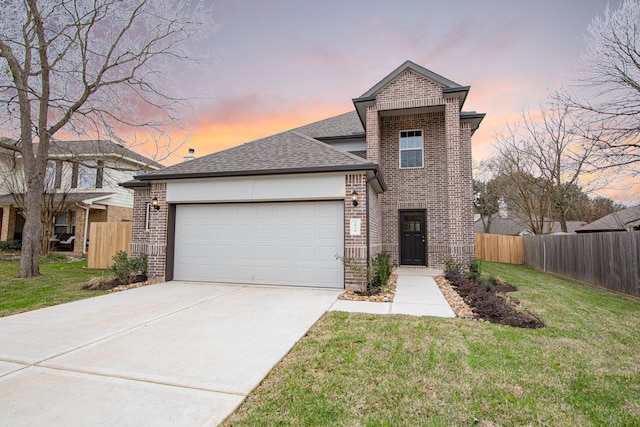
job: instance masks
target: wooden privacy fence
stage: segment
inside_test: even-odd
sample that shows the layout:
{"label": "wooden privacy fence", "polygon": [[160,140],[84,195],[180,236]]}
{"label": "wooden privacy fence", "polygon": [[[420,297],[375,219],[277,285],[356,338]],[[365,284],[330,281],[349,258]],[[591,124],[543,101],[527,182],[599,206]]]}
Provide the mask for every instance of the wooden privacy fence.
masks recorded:
{"label": "wooden privacy fence", "polygon": [[526,264],[543,271],[550,272],[580,281],[630,295],[640,296],[640,232],[606,232],[570,235],[525,236],[524,241]]}
{"label": "wooden privacy fence", "polygon": [[88,255],[88,269],[108,269],[113,263],[112,257],[120,251],[125,251],[128,255],[131,241],[132,227],[132,222],[95,222],[90,224],[89,244]]}
{"label": "wooden privacy fence", "polygon": [[492,234],[476,233],[475,238],[476,258],[482,260],[493,262],[507,263],[512,264],[524,264],[524,248],[522,236],[515,236]]}

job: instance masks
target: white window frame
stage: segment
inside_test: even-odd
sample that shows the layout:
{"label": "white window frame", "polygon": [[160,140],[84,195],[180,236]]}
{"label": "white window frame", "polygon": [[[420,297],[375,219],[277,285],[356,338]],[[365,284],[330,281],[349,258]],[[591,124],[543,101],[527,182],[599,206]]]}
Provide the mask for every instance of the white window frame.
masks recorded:
{"label": "white window frame", "polygon": [[[408,129],[399,131],[399,146],[399,169],[417,169],[424,168],[424,133],[422,129]],[[421,162],[420,166],[402,166],[402,152],[417,151],[419,148],[402,148],[401,142],[403,137],[402,136],[403,133],[407,133],[409,132],[420,132],[421,144],[419,149],[421,154],[420,157]]]}
{"label": "white window frame", "polygon": [[97,162],[94,160],[89,160],[84,162],[78,165],[77,182],[77,188],[85,189],[89,189],[96,188],[97,174]]}
{"label": "white window frame", "polygon": [[56,165],[54,161],[50,160],[47,163],[45,173],[45,178],[44,185],[46,190],[54,189],[56,170]]}

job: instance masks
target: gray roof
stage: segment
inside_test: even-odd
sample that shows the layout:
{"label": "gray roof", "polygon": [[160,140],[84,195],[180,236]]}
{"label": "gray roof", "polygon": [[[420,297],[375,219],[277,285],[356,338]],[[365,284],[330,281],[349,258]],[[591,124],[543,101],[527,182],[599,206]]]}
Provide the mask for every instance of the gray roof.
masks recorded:
{"label": "gray roof", "polygon": [[155,161],[111,141],[105,140],[77,140],[73,141],[52,141],[50,148],[50,154],[52,157],[69,155],[76,156],[89,156],[98,154],[105,156],[113,156],[123,158],[128,158],[145,165],[155,168],[161,168],[164,166]]}
{"label": "gray roof", "polygon": [[[111,192],[66,192],[62,191],[53,194],[54,202],[57,203],[61,202],[64,196],[64,203],[77,203],[96,198],[109,196],[115,194]],[[15,204],[15,197],[11,194],[6,194],[4,195],[0,195],[0,204]]]}
{"label": "gray roof", "polygon": [[[489,229],[489,233],[493,234],[510,235],[520,235],[522,232],[527,231],[531,233],[530,227],[529,227],[521,221],[515,218],[503,218],[499,216],[492,217],[492,220]],[[474,233],[484,233],[484,226],[482,220],[478,219],[474,225]]]}
{"label": "gray roof", "polygon": [[[489,228],[489,233],[493,234],[510,235],[519,235],[526,231],[532,234],[531,227],[524,222],[517,218],[511,217],[503,218],[496,214],[493,218]],[[547,219],[545,223],[545,230],[547,230],[549,225],[551,225],[551,229],[548,234],[561,233],[562,231],[560,221],[552,221]],[[585,221],[567,221],[567,233],[575,233],[576,229],[585,224]],[[484,233],[484,227],[481,219],[478,219],[474,225],[474,233]]]}
{"label": "gray roof", "polygon": [[[151,159],[113,142],[106,140],[87,140],[55,141],[50,142],[49,158],[83,158],[100,156],[101,157],[108,157],[127,158],[139,163],[158,170],[164,166]],[[9,145],[16,145],[15,141],[5,138],[0,138],[0,142]],[[5,152],[9,152],[9,150],[3,148],[1,151]],[[34,150],[37,149],[38,144],[34,144]]]}
{"label": "gray roof", "polygon": [[[567,226],[567,233],[571,234],[575,233],[577,229],[585,225],[587,223],[584,221],[568,221],[566,222]],[[562,233],[561,225],[559,221],[554,221],[552,227],[551,234],[558,233]]]}
{"label": "gray roof", "polygon": [[318,139],[323,139],[357,137],[361,137],[365,135],[365,131],[355,110],[343,114],[322,120],[294,129],[293,131]]}
{"label": "gray roof", "polygon": [[577,233],[581,233],[605,231],[624,231],[630,229],[628,228],[640,227],[640,205],[636,205],[613,213],[592,222],[576,230]]}
{"label": "gray roof", "polygon": [[355,155],[341,151],[327,144],[295,131],[287,131],[186,162],[174,165],[161,170],[135,177],[140,180],[172,179],[198,177],[243,176],[249,175],[341,170],[377,170],[377,166]]}

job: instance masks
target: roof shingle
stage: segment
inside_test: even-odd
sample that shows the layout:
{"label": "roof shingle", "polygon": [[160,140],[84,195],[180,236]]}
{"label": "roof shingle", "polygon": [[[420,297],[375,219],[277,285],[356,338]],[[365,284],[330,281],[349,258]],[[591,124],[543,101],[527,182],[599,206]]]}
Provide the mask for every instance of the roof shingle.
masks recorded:
{"label": "roof shingle", "polygon": [[355,110],[336,116],[322,120],[294,129],[293,130],[313,138],[319,139],[352,136],[357,137],[361,137],[365,135],[365,131],[359,118],[356,111]]}
{"label": "roof shingle", "polygon": [[626,230],[630,227],[634,227],[640,225],[640,205],[636,205],[613,213],[605,216],[582,227],[576,230],[576,232],[581,233],[603,231],[622,231]]}
{"label": "roof shingle", "polygon": [[186,162],[174,165],[161,170],[138,176],[137,179],[144,180],[184,177],[189,175],[200,176],[218,176],[252,174],[262,172],[308,170],[316,170],[347,169],[351,167],[359,169],[372,164],[357,156],[337,149],[297,131],[287,131]]}

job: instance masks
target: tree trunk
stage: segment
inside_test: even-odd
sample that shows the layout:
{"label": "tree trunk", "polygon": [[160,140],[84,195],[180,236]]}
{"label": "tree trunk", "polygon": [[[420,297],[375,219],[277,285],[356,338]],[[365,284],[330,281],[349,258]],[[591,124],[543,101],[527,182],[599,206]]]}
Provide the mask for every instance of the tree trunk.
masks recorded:
{"label": "tree trunk", "polygon": [[40,245],[42,234],[42,223],[41,219],[43,186],[41,180],[35,180],[31,183],[25,196],[26,215],[22,239],[22,249],[20,261],[19,277],[26,278],[40,275],[39,266]]}
{"label": "tree trunk", "polygon": [[486,219],[485,221],[485,216],[481,215],[481,220],[483,225],[484,233],[490,233],[490,228],[492,219],[491,216],[486,217]]}
{"label": "tree trunk", "polygon": [[567,233],[568,231],[567,223],[564,212],[560,212],[559,222],[560,222],[562,232]]}

